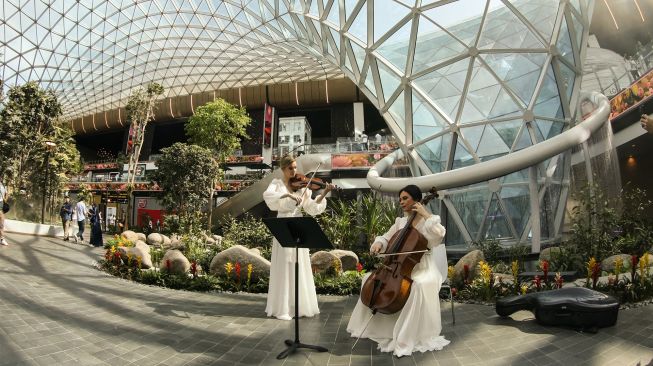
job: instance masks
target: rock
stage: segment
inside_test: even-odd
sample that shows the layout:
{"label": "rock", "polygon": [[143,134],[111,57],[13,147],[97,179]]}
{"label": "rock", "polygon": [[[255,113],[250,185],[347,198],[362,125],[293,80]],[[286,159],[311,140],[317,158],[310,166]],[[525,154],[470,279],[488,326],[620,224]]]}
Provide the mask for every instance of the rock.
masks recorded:
{"label": "rock", "polygon": [[172,247],[179,246],[181,242],[181,238],[179,235],[175,234],[173,234],[170,238],[171,241],[170,246]]}
{"label": "rock", "polygon": [[539,255],[539,259],[540,261],[545,260],[550,262],[553,256],[554,257],[559,256],[561,253],[561,248],[559,247],[550,247],[542,250],[541,251]]}
{"label": "rock", "polygon": [[168,244],[164,244],[164,248],[172,249],[183,250],[185,247],[184,243],[181,241],[181,237],[175,234],[173,234],[170,238],[170,243]]}
{"label": "rock", "polygon": [[215,243],[215,239],[214,239],[210,236],[205,233],[202,233],[202,238],[204,242],[205,243],[209,245],[214,245]]}
{"label": "rock", "polygon": [[166,252],[161,261],[160,268],[163,271],[167,271],[167,261],[170,261],[170,273],[175,274],[182,274],[187,273],[190,269],[190,262],[179,250],[171,249]]}
{"label": "rock", "polygon": [[152,233],[147,236],[147,241],[146,239],[147,244],[152,245],[158,246],[162,246],[164,242],[163,236],[161,234],[157,233]]}
{"label": "rock", "polygon": [[335,273],[339,274],[342,270],[342,261],[337,256],[330,252],[323,251],[319,251],[311,255],[311,267],[314,273],[324,273],[330,270],[336,270]]}
{"label": "rock", "polygon": [[256,247],[258,248],[248,248],[249,251],[253,254],[259,256],[261,256],[261,252],[260,248]]}
{"label": "rock", "polygon": [[613,272],[615,268],[615,263],[618,258],[620,258],[623,260],[622,269],[622,273],[626,267],[630,268],[629,264],[632,256],[625,254],[618,254],[609,257],[605,259],[601,262],[601,270],[608,272]]}
{"label": "rock", "polygon": [[145,242],[147,241],[147,238],[144,233],[136,233],[137,236],[139,240],[141,240]]}
{"label": "rock", "polygon": [[137,247],[139,246],[144,249],[149,251],[150,247],[149,246],[146,242],[140,240],[136,240],[136,242],[134,242],[134,246]]}
{"label": "rock", "polygon": [[235,265],[235,263],[240,263],[241,267],[241,276],[242,280],[246,280],[248,264],[252,264],[253,268],[252,273],[252,281],[259,278],[265,278],[269,277],[270,267],[270,262],[261,256],[258,250],[247,248],[241,245],[235,245],[219,253],[212,259],[209,270],[212,275],[221,276],[225,275],[225,265],[229,262]]}
{"label": "rock", "polygon": [[[615,281],[616,276],[612,275],[606,276],[600,276],[597,280],[597,284],[606,285],[608,284],[610,280]],[[581,287],[586,287],[587,279],[585,278],[580,278],[572,282],[574,286]],[[619,279],[622,281],[626,280],[629,281],[631,280],[630,274],[623,273],[619,275]],[[592,285],[592,280],[590,277],[589,282],[589,289]],[[563,286],[564,288],[564,283]]]}
{"label": "rock", "polygon": [[171,240],[168,236],[161,234],[162,239],[163,237],[163,242],[162,246],[170,246],[171,242]]}
{"label": "rock", "polygon": [[342,264],[342,270],[345,271],[355,270],[359,260],[358,256],[352,251],[336,249],[329,252],[340,259]]}
{"label": "rock", "polygon": [[466,264],[469,270],[468,279],[470,282],[475,278],[478,271],[478,265],[481,260],[484,260],[484,256],[481,250],[473,250],[464,256],[454,265],[455,273],[454,277],[455,281],[464,281],[464,268]]}
{"label": "rock", "polygon": [[132,242],[132,243],[136,242],[137,239],[138,241],[138,236],[135,232],[130,230],[126,230],[121,234],[123,238],[124,238]]}
{"label": "rock", "polygon": [[118,247],[117,251],[118,250],[121,254],[121,258],[126,265],[128,262],[128,256],[131,255],[132,261],[139,257],[141,258],[141,269],[148,269],[153,267],[150,254],[150,249],[148,245],[141,241],[136,241],[135,247]]}

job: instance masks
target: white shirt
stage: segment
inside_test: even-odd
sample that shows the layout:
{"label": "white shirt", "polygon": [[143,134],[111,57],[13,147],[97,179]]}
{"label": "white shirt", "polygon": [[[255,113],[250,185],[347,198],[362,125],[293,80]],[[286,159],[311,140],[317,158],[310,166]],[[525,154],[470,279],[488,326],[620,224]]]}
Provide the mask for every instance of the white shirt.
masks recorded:
{"label": "white shirt", "polygon": [[5,186],[0,182],[0,203],[3,202],[5,196],[7,191],[6,190]]}
{"label": "white shirt", "polygon": [[75,212],[77,217],[77,221],[81,221],[85,220],[87,211],[87,207],[83,201],[80,201],[76,203],[75,208]]}

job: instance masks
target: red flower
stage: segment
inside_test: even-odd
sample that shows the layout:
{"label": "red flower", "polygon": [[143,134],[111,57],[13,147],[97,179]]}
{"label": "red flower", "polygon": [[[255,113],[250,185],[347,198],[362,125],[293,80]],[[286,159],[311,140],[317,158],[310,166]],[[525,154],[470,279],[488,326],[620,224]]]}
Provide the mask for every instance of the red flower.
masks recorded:
{"label": "red flower", "polygon": [[198,277],[197,276],[197,264],[194,260],[191,264],[190,270],[193,277],[194,278]]}
{"label": "red flower", "polygon": [[235,273],[238,280],[240,280],[240,278],[241,266],[239,262],[236,262],[235,267]]}
{"label": "red flower", "polygon": [[359,261],[356,266],[357,273],[358,271],[359,273],[362,272],[363,268],[362,264]]}
{"label": "red flower", "polygon": [[601,267],[600,263],[597,262],[594,266],[592,270],[592,275],[591,275],[593,283],[593,288],[596,288],[596,283],[597,285],[598,278],[601,272]]}
{"label": "red flower", "polygon": [[639,260],[637,256],[638,255],[632,255],[631,258],[631,279],[634,283],[635,280],[636,270]]}
{"label": "red flower", "polygon": [[560,276],[556,278],[556,285],[558,289],[562,288],[563,282],[563,278],[564,277]]}
{"label": "red flower", "polygon": [[166,259],[165,266],[166,270],[169,272],[171,271],[171,263],[170,259]]}
{"label": "red flower", "polygon": [[457,288],[453,287],[451,289],[452,296],[455,297],[457,296]]}
{"label": "red flower", "polygon": [[537,291],[540,291],[541,287],[541,277],[540,279],[539,275],[536,275],[533,281],[537,289]]}
{"label": "red flower", "polygon": [[115,264],[120,264],[121,259],[121,255],[119,251],[115,251],[117,252],[114,252],[114,260]]}
{"label": "red flower", "polygon": [[547,273],[549,270],[549,262],[545,260],[544,259],[541,263],[541,265],[543,272]]}

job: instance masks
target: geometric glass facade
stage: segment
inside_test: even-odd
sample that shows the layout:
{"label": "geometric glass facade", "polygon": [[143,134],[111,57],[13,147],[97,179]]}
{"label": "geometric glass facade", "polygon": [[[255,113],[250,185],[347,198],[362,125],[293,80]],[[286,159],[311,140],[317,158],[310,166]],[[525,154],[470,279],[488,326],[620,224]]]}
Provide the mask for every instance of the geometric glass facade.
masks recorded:
{"label": "geometric glass facade", "polygon": [[[576,124],[582,64],[593,0],[462,0],[450,2],[427,0],[325,0],[183,1],[179,0],[51,2],[4,0],[0,22],[1,76],[9,86],[35,79],[59,94],[68,119],[121,106],[133,88],[154,81],[164,85],[168,97],[224,88],[336,77],[343,74],[355,82],[379,110],[410,160],[415,174],[425,175],[462,168],[510,154],[556,136]],[[462,244],[486,238],[500,238],[513,243],[553,240],[559,237],[568,185],[569,153],[563,153],[528,169],[474,185],[441,191],[441,213],[447,224],[447,244]]]}

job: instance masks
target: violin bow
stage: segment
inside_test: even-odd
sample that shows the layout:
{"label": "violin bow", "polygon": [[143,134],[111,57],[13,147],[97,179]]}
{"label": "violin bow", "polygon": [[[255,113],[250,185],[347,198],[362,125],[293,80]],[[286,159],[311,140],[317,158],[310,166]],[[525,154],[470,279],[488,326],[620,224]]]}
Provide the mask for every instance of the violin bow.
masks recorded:
{"label": "violin bow", "polygon": [[306,190],[310,185],[311,182],[314,177],[314,176],[319,168],[321,166],[322,162],[319,162],[317,166],[314,171],[313,171],[311,176],[308,181],[308,182],[304,188],[304,190],[300,196],[301,197],[303,197],[306,192]]}
{"label": "violin bow", "polygon": [[428,250],[419,250],[417,251],[400,252],[394,253],[387,253],[389,254],[382,253],[376,255],[379,257],[387,257],[392,256],[405,255],[419,253],[425,253],[430,251]]}

